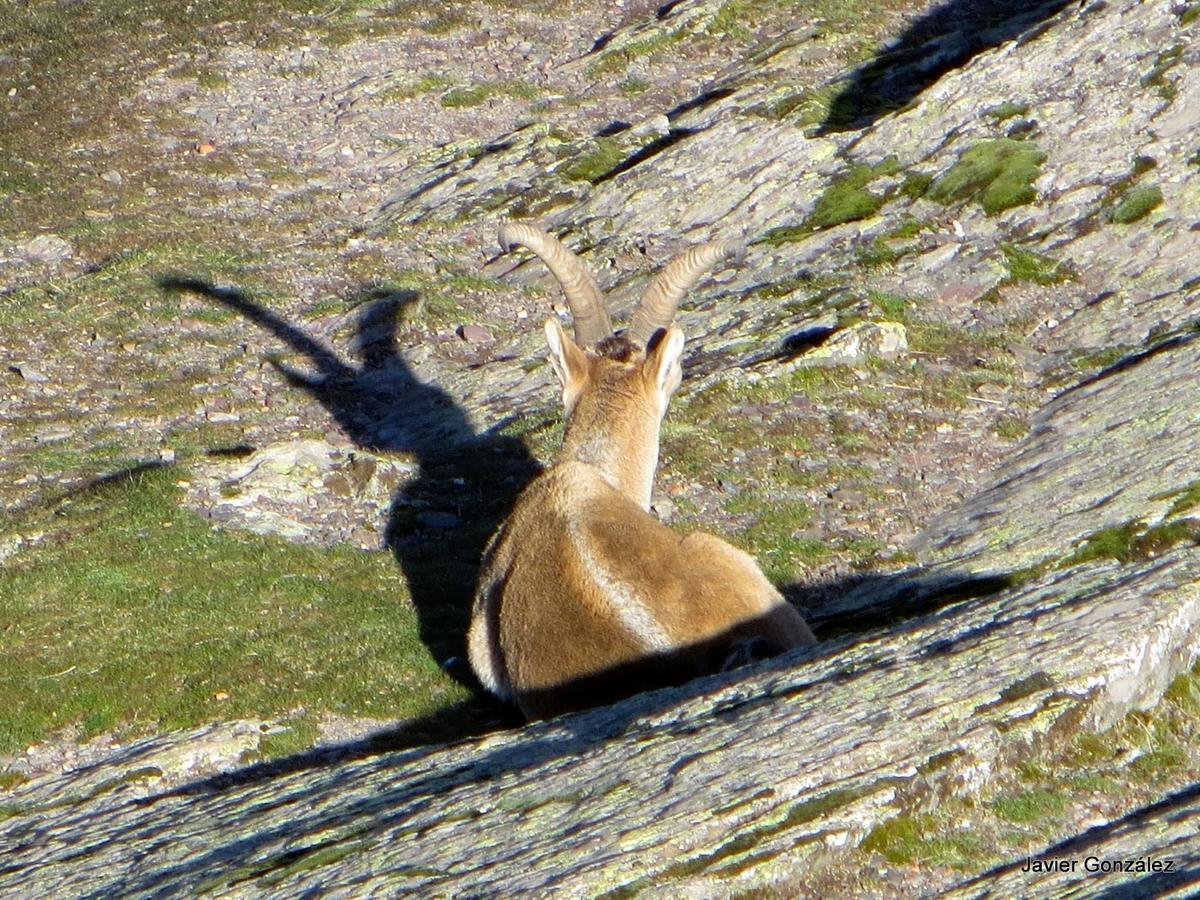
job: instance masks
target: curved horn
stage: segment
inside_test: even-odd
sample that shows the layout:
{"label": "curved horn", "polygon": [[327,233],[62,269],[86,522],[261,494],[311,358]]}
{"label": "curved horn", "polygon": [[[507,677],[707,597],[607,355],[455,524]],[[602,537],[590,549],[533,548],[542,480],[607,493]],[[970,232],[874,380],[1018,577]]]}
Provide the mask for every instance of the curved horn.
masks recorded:
{"label": "curved horn", "polygon": [[744,258],[745,248],[741,242],[733,240],[721,240],[696,246],[671,261],[651,282],[633,318],[629,331],[630,340],[643,346],[658,329],[666,327],[671,323],[680,302],[688,290],[714,265],[724,260],[739,262]]}
{"label": "curved horn", "polygon": [[523,223],[505,223],[499,231],[499,240],[503,252],[510,252],[516,244],[523,245],[539,257],[559,282],[571,311],[576,341],[580,346],[589,347],[613,334],[613,329],[603,298],[595,281],[577,256],[554,237],[539,229]]}

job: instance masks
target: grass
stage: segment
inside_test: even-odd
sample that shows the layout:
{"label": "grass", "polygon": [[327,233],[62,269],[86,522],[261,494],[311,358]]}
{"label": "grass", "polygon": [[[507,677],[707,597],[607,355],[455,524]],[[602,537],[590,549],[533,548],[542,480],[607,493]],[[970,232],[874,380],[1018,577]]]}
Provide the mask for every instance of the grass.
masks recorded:
{"label": "grass", "polygon": [[650,82],[635,76],[629,76],[617,85],[623,95],[631,98],[639,96],[649,89],[651,86]]}
{"label": "grass", "polygon": [[63,285],[50,281],[0,297],[0,326],[30,326],[51,321],[66,323],[114,338],[135,329],[142,315],[175,321],[181,314],[218,324],[230,319],[225,310],[192,299],[184,303],[159,289],[158,279],[167,273],[176,272],[225,283],[260,282],[268,266],[268,259],[253,246],[203,236],[204,227],[191,220],[178,221],[168,213],[160,219],[149,219],[143,229],[120,233],[80,232],[75,243],[88,256],[104,258],[99,267]]}
{"label": "grass", "polygon": [[1030,426],[1024,418],[1010,415],[1003,415],[997,419],[994,429],[998,437],[1006,441],[1013,442],[1019,441],[1029,434]]}
{"label": "grass", "polygon": [[1139,352],[1140,347],[1132,344],[1118,344],[1113,346],[1087,351],[1080,351],[1072,357],[1072,366],[1080,372],[1086,373],[1100,371],[1107,369],[1124,359]]}
{"label": "grass", "polygon": [[807,221],[808,225],[815,230],[831,227],[848,222],[862,219],[874,214],[885,203],[886,195],[869,192],[865,189],[879,177],[894,174],[899,170],[896,160],[892,158],[875,166],[855,165],[848,174],[832,183],[818,199]]}
{"label": "grass", "polygon": [[860,263],[866,266],[878,266],[890,264],[917,249],[913,240],[929,227],[928,223],[907,216],[900,224],[887,233],[875,238],[868,243],[860,246],[856,249],[856,255]]}
{"label": "grass", "polygon": [[454,87],[441,97],[440,104],[447,108],[468,108],[478,106],[496,97],[503,97],[515,99],[532,100],[537,98],[539,91],[535,86],[526,82],[503,81],[499,82],[471,85],[464,87]]}
{"label": "grass", "polygon": [[417,621],[395,562],[386,555],[368,555],[352,549],[319,550],[273,539],[215,533],[205,520],[178,507],[177,471],[164,467],[86,491],[24,525],[47,532],[37,554],[10,559],[0,586],[0,695],[22,701],[0,705],[0,752],[13,753],[59,730],[77,725],[84,737],[115,729],[127,732],[189,727],[217,719],[282,716],[298,708],[389,718],[422,716],[464,698],[465,692],[446,677],[417,636]]}
{"label": "grass", "polygon": [[1010,243],[1005,243],[1000,245],[1009,273],[1006,283],[1032,283],[1040,285],[1058,284],[1073,278],[1076,273],[1073,266],[1068,263],[1056,260]]}
{"label": "grass", "polygon": [[1039,789],[1020,791],[997,798],[993,804],[995,812],[999,817],[1010,822],[1023,824],[1032,823],[1049,817],[1060,816],[1066,811],[1069,805],[1069,798],[1060,791],[1041,788]]}
{"label": "grass", "polygon": [[952,168],[931,184],[926,192],[927,198],[943,204],[966,201],[977,201],[988,215],[994,215],[1007,209],[1032,202],[1037,196],[1033,184],[1047,155],[1031,143],[1005,138],[998,138],[977,143],[966,150]]}
{"label": "grass", "polygon": [[956,835],[951,832],[945,817],[933,814],[913,814],[898,816],[876,827],[861,844],[861,850],[868,852],[877,852],[890,862],[900,865],[912,865],[919,864],[945,866],[963,870],[977,867],[982,859],[987,859],[991,852],[979,837],[969,833]]}
{"label": "grass", "polygon": [[440,74],[428,74],[411,83],[405,82],[396,83],[376,94],[374,98],[377,102],[386,103],[392,101],[409,99],[436,91],[446,90],[454,87],[453,80]]}
{"label": "grass", "polygon": [[[333,0],[267,0],[215,0],[201,4],[139,0],[98,0],[86,3],[59,3],[49,0],[5,5],[0,21],[0,46],[21,65],[0,66],[0,95],[5,98],[0,126],[0,229],[20,230],[32,219],[47,220],[46,211],[80,219],[93,190],[50,191],[48,186],[64,183],[79,166],[74,150],[97,138],[107,145],[113,133],[133,123],[140,112],[125,102],[131,89],[169,58],[194,58],[197,48],[241,42],[269,49],[312,30],[358,29],[378,27],[355,19],[356,3],[347,4]],[[224,85],[224,74],[217,69],[192,69],[201,87],[217,90]]]}
{"label": "grass", "polygon": [[1124,564],[1153,558],[1180,544],[1187,543],[1200,546],[1200,520],[1189,518],[1160,523],[1149,527],[1139,521],[1132,521],[1102,529],[1087,537],[1079,547],[1059,563],[1059,567],[1064,568],[1097,560],[1112,559]]}
{"label": "grass", "polygon": [[801,502],[778,502],[762,498],[764,504],[759,510],[752,525],[738,536],[740,543],[755,556],[767,577],[778,585],[795,581],[804,569],[828,557],[832,551],[824,540],[798,536],[798,532],[813,521],[813,511]]}
{"label": "grass", "polygon": [[605,51],[598,60],[589,67],[588,72],[590,77],[619,74],[625,72],[633,61],[646,57],[652,57],[663,52],[687,37],[685,31],[661,33],[643,40],[630,42],[618,48]]}
{"label": "grass", "polygon": [[1022,758],[1012,771],[979,796],[943,798],[932,811],[903,814],[877,826],[860,845],[862,851],[877,853],[896,865],[944,866],[975,873],[1002,862],[1037,853],[1065,837],[1076,834],[1081,813],[1093,817],[1096,809],[1131,810],[1162,798],[1163,793],[1189,785],[1200,762],[1200,670],[1198,666],[1174,679],[1158,705],[1150,711],[1131,713],[1106,732],[1080,730],[1048,743]]}
{"label": "grass", "polygon": [[[940,364],[937,376],[929,378],[922,365],[880,362],[871,378],[862,380],[852,368],[797,367],[783,374],[750,382],[721,382],[678,399],[664,422],[659,486],[691,485],[689,506],[678,503],[672,525],[685,532],[700,528],[725,535],[753,554],[770,578],[781,585],[797,581],[830,559],[858,568],[877,567],[888,548],[875,537],[877,517],[890,487],[875,469],[856,461],[881,452],[882,434],[891,442],[921,442],[937,419],[915,414],[896,398],[910,398],[922,409],[956,409],[966,404],[974,383],[962,377],[947,377]],[[914,312],[921,301],[889,294],[871,294],[873,303],[887,319],[904,321],[914,345],[929,355],[986,359],[973,376],[993,378],[1003,376],[1003,353],[998,338],[924,322]],[[845,525],[827,533],[814,528],[817,518],[812,502],[833,488],[850,498]],[[825,289],[811,279],[803,278],[765,287],[767,296]],[[810,402],[822,414],[809,415]]]}
{"label": "grass", "polygon": [[1165,517],[1169,519],[1180,515],[1200,505],[1200,480],[1195,480],[1181,489],[1152,497],[1152,500],[1172,499],[1173,502]]}

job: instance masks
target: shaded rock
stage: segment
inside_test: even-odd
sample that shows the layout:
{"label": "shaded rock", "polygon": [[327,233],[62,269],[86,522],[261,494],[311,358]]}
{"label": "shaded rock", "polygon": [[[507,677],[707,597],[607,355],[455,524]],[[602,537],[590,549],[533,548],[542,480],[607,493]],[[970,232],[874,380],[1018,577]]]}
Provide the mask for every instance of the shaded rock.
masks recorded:
{"label": "shaded rock", "polygon": [[10,366],[10,370],[20,375],[24,381],[31,383],[45,383],[50,379],[40,371],[27,363],[16,363]]}
{"label": "shaded rock", "polygon": [[461,326],[457,330],[458,336],[463,340],[469,343],[475,344],[490,343],[494,341],[493,333],[488,328],[473,324],[466,324]]}
{"label": "shaded rock", "polygon": [[891,359],[908,349],[907,332],[902,324],[890,322],[859,322],[835,332],[816,347],[804,352],[792,365],[797,367],[826,365],[831,366],[860,364],[872,357]]}
{"label": "shaded rock", "polygon": [[[188,504],[223,525],[325,545],[349,540],[366,549],[379,549],[386,519],[396,493],[418,473],[415,464],[313,439],[267,445],[242,459],[211,458],[193,472],[187,498]],[[373,529],[363,529],[363,523],[373,523]]]}

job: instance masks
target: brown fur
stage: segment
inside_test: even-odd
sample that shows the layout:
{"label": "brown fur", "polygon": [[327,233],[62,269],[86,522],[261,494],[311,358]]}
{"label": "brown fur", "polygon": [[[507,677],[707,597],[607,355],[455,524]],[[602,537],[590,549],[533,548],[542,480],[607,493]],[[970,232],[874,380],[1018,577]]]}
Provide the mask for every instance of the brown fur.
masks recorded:
{"label": "brown fur", "polygon": [[705,532],[681,537],[648,513],[661,420],[679,380],[683,334],[672,326],[645,352],[619,337],[599,342],[595,353],[581,350],[552,319],[546,327],[553,365],[562,382],[568,424],[559,462],[528,486],[485,553],[468,636],[470,663],[486,688],[517,705],[530,720],[611,701],[632,693],[717,670],[747,647],[784,650],[816,641],[805,622],[762,574],[752,557]]}

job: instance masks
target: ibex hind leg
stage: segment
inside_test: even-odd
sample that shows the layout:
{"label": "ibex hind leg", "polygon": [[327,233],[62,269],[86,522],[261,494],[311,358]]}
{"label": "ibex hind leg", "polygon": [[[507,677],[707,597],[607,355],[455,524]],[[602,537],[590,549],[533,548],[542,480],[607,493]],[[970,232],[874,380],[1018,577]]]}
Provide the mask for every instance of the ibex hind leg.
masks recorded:
{"label": "ibex hind leg", "polygon": [[690,570],[710,579],[719,587],[736,586],[737,606],[742,610],[746,624],[732,640],[743,641],[760,638],[777,646],[780,651],[816,643],[816,638],[801,615],[786,600],[762,572],[753,557],[719,538],[703,532],[695,532],[684,539],[680,546]]}

